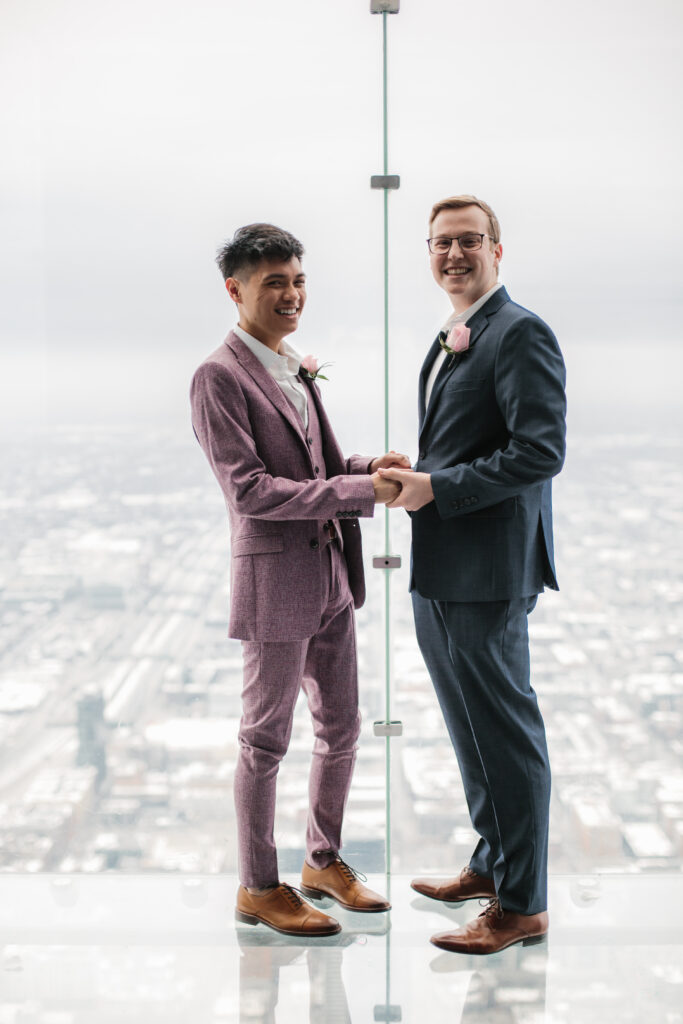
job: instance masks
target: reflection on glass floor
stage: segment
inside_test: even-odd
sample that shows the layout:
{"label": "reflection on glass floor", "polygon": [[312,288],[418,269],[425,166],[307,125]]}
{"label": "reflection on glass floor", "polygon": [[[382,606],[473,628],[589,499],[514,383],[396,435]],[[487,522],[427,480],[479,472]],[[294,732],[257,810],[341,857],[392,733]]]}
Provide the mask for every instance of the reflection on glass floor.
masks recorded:
{"label": "reflection on glass floor", "polygon": [[[475,901],[454,909],[428,900],[410,891],[408,878],[394,877],[391,885],[392,911],[385,915],[362,915],[331,909],[344,926],[341,935],[302,943],[261,927],[236,926],[233,919],[234,877],[0,876],[0,1024],[260,1024],[359,1024],[371,1021],[400,1021],[418,1024],[477,1022],[484,1024],[626,1024],[683,1023],[683,876],[625,876],[557,877],[551,879],[551,932],[546,945],[512,948],[485,959],[444,953],[429,944],[429,935],[470,920],[480,909]],[[372,888],[386,888],[383,876],[370,877]]]}

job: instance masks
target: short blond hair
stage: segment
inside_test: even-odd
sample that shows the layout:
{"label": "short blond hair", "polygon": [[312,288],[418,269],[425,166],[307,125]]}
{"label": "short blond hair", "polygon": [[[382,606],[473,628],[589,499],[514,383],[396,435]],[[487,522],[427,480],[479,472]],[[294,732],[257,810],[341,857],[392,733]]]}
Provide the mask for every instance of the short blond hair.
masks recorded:
{"label": "short blond hair", "polygon": [[431,212],[429,222],[430,229],[437,215],[445,209],[458,209],[470,206],[475,206],[481,209],[488,217],[490,234],[494,244],[499,244],[501,235],[499,222],[492,208],[485,202],[472,195],[464,194],[443,199],[433,205]]}

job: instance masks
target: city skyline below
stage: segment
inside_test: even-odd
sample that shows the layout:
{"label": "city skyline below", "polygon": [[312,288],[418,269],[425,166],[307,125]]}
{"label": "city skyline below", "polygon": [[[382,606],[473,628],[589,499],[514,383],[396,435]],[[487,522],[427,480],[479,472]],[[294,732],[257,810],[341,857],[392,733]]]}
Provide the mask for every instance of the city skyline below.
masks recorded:
{"label": "city skyline below", "polygon": [[[229,530],[221,495],[197,448],[186,451],[169,432],[113,433],[68,430],[22,441],[3,463],[0,510],[0,871],[234,871],[236,851],[231,793],[240,709],[241,651],[239,642],[228,639]],[[683,562],[675,539],[683,508],[680,439],[622,434],[574,440],[570,461],[554,483],[559,594],[543,595],[531,618],[532,679],[546,719],[553,775],[550,866],[554,872],[679,870],[683,860],[683,775],[681,768],[683,709]],[[403,556],[403,567],[393,575],[393,714],[404,721],[404,736],[392,743],[395,871],[443,870],[467,857],[474,840],[451,746],[415,640],[408,591],[409,520],[401,511],[392,520],[393,549]],[[382,870],[384,854],[384,744],[372,735],[371,722],[384,716],[381,574],[371,570],[371,557],[382,549],[382,515],[362,522],[369,599],[358,615],[359,663],[364,728],[346,822],[345,850],[363,869]],[[312,739],[308,714],[299,707],[291,748],[281,771],[278,831],[282,870],[298,868],[307,802],[307,776]]]}

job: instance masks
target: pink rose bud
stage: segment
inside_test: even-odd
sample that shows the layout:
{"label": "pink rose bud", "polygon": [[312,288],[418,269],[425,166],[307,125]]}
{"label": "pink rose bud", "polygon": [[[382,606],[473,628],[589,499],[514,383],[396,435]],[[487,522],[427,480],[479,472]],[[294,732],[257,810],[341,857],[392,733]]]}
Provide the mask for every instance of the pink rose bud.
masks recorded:
{"label": "pink rose bud", "polygon": [[317,358],[310,354],[303,357],[300,366],[311,374],[317,373],[319,364]]}
{"label": "pink rose bud", "polygon": [[453,326],[448,335],[445,342],[446,346],[454,353],[460,353],[465,351],[469,348],[470,329],[462,323],[458,323]]}

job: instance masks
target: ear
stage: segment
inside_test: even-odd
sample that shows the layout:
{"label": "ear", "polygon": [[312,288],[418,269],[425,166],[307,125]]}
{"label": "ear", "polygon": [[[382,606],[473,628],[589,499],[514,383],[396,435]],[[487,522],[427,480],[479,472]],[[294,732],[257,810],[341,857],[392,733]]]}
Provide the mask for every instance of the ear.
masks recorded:
{"label": "ear", "polygon": [[240,283],[235,277],[229,277],[225,282],[225,286],[229,296],[237,305],[241,302],[240,293]]}
{"label": "ear", "polygon": [[494,252],[496,259],[496,267],[498,267],[503,254],[503,248],[501,243],[497,243],[494,247]]}

